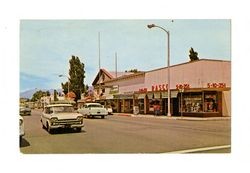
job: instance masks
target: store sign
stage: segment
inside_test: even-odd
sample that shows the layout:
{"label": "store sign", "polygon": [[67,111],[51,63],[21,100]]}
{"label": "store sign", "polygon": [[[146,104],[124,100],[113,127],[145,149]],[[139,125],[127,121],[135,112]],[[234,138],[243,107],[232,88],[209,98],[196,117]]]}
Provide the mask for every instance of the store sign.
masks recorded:
{"label": "store sign", "polygon": [[226,88],[226,83],[207,83],[207,87],[210,88]]}
{"label": "store sign", "polygon": [[146,93],[147,92],[147,88],[140,88],[139,91],[141,93]]}
{"label": "store sign", "polygon": [[190,88],[190,84],[177,84],[176,87],[176,89],[189,89]]}
{"label": "store sign", "polygon": [[117,85],[116,85],[112,86],[112,88],[110,90],[109,94],[114,94],[119,93],[119,86]]}
{"label": "store sign", "polygon": [[168,88],[168,84],[161,84],[157,85],[152,85],[152,91],[166,91]]}

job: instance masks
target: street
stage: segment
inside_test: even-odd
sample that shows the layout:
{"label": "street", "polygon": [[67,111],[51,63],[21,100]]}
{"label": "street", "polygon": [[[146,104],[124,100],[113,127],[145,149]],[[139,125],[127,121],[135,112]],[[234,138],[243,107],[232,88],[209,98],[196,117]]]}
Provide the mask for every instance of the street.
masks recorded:
{"label": "street", "polygon": [[[135,117],[119,116],[115,114],[107,116],[105,119],[98,118],[90,119],[84,119],[85,125],[81,132],[76,132],[72,130],[57,130],[54,134],[50,134],[44,129],[42,127],[40,120],[41,110],[32,110],[32,116],[24,116],[25,130],[25,135],[20,146],[20,151],[25,154],[56,153],[110,153],[165,153],[198,148],[231,145],[231,120],[220,120],[198,121],[179,120],[159,118]],[[230,153],[232,148],[215,149],[214,151],[205,151],[200,153]]]}

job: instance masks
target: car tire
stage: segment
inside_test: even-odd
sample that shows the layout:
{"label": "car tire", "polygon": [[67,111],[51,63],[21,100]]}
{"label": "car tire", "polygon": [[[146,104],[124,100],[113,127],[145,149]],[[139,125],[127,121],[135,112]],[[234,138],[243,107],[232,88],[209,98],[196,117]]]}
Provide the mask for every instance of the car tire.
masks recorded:
{"label": "car tire", "polygon": [[76,129],[77,132],[81,132],[81,127],[79,127],[77,128]]}
{"label": "car tire", "polygon": [[52,134],[52,130],[53,131],[50,127],[48,123],[47,124],[47,131],[51,134]]}
{"label": "car tire", "polygon": [[105,116],[103,115],[101,117],[103,120]]}

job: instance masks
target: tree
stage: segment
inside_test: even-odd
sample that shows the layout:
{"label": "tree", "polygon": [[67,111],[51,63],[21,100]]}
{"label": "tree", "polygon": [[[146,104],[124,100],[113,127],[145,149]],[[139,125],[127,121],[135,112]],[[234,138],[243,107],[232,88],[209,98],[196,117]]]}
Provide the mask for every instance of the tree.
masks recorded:
{"label": "tree", "polygon": [[[72,55],[72,57],[69,61],[70,66],[69,73],[69,90],[75,93],[76,96],[75,101],[76,101],[81,98],[81,93],[84,92],[85,92],[84,82],[85,74],[84,68],[84,64],[82,63],[81,62],[77,56]],[[67,94],[68,90],[68,83],[66,82],[65,84],[61,84],[65,94]]]}
{"label": "tree", "polygon": [[46,96],[50,96],[50,91],[48,89],[46,92]]}
{"label": "tree", "polygon": [[58,101],[57,95],[58,93],[55,89],[54,91],[54,101]]}
{"label": "tree", "polygon": [[47,95],[47,93],[42,91],[43,90],[38,90],[40,91],[36,91],[33,95],[31,99],[31,101],[36,101],[42,99],[40,98]]}
{"label": "tree", "polygon": [[125,70],[125,72],[131,72],[136,73],[141,72],[137,70],[139,69],[132,69],[130,70]]}
{"label": "tree", "polygon": [[198,55],[198,53],[194,51],[192,47],[191,48],[189,51],[190,55],[189,53],[190,62],[191,61],[199,60]]}

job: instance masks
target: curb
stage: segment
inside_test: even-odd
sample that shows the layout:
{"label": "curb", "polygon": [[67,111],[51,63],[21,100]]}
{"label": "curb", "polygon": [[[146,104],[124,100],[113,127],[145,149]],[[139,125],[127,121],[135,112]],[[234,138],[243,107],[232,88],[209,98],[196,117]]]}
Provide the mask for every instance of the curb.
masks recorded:
{"label": "curb", "polygon": [[231,120],[231,117],[203,117],[205,118],[201,117],[181,117],[171,116],[173,117],[162,116],[146,115],[139,115],[141,114],[137,115],[133,114],[119,113],[115,113],[112,115],[118,116],[122,116],[138,118],[148,118],[163,119],[176,120],[180,120],[197,121],[207,121],[224,120]]}

